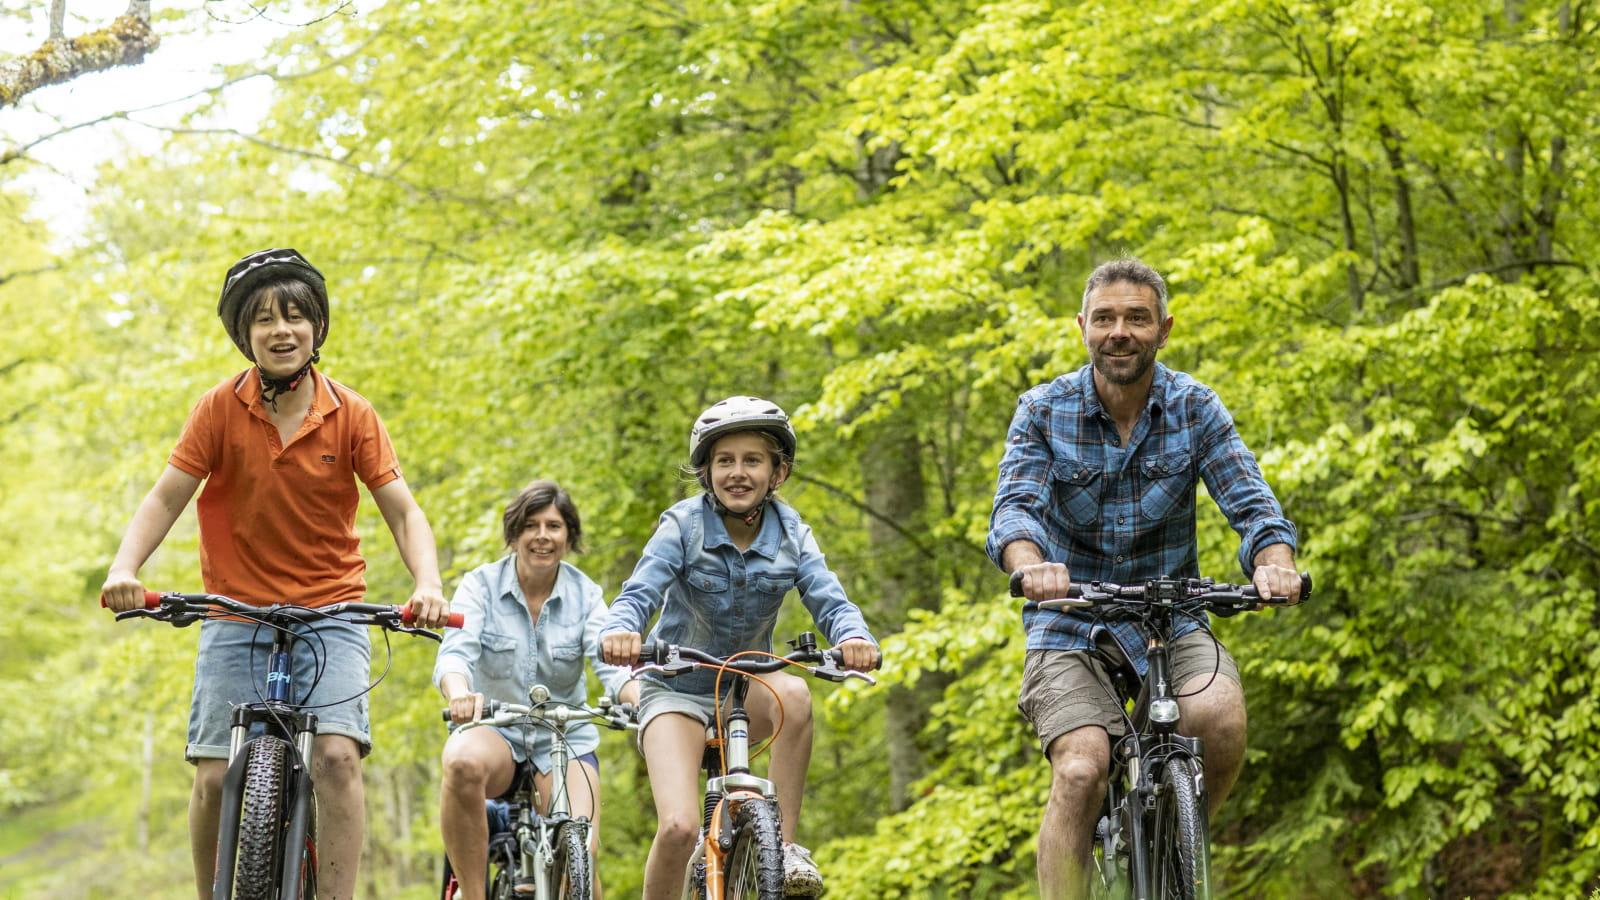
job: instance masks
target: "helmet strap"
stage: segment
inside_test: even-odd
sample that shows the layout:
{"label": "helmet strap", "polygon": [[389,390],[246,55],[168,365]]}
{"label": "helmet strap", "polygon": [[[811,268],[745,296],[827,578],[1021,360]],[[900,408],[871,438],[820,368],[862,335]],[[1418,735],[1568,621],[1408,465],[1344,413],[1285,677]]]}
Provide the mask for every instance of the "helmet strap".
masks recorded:
{"label": "helmet strap", "polygon": [[308,375],[313,365],[320,361],[320,351],[314,351],[307,363],[294,373],[285,377],[269,376],[258,364],[256,369],[261,385],[262,399],[274,412],[278,411],[277,400],[283,393],[295,391]]}

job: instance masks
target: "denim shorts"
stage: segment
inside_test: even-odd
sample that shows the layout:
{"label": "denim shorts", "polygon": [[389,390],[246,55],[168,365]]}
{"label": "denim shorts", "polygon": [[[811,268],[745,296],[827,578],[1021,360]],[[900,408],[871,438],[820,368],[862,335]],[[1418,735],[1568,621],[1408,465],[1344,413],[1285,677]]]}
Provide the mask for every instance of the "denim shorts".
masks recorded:
{"label": "denim shorts", "polygon": [[[230,743],[232,708],[264,699],[273,631],[249,622],[218,620],[202,622],[191,705],[186,760],[227,759]],[[319,708],[304,710],[317,716],[317,734],[343,735],[356,741],[363,757],[371,750],[366,689],[370,682],[371,645],[366,626],[345,622],[325,621],[296,626],[294,630],[306,638],[293,641],[291,661],[291,701]],[[316,675],[319,656],[324,667],[319,680]]]}
{"label": "denim shorts", "polygon": [[[699,722],[707,728],[711,725],[715,707],[713,695],[680,692],[653,681],[646,680],[641,683],[641,690],[637,713],[639,725],[637,736],[638,746],[642,749],[642,739],[651,721],[658,716],[671,713],[686,716]],[[722,697],[724,718],[730,699],[730,694],[725,691]]]}

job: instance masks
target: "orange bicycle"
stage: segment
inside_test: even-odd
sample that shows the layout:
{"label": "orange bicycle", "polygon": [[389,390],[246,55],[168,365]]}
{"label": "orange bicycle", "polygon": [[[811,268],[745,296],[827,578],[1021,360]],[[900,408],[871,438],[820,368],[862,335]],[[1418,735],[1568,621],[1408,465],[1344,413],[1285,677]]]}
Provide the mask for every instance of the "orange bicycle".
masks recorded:
{"label": "orange bicycle", "polygon": [[826,681],[841,682],[854,676],[872,685],[876,680],[865,673],[841,669],[842,653],[836,649],[818,651],[814,634],[806,631],[788,644],[795,649],[785,656],[743,653],[722,659],[688,647],[648,642],[641,647],[636,675],[651,671],[670,678],[703,667],[730,677],[728,708],[719,728],[716,722],[707,728],[707,746],[701,762],[706,778],[701,834],[689,862],[684,883],[684,900],[721,900],[738,897],[780,900],[784,897],[783,845],[780,830],[781,815],[772,782],[750,772],[749,719],[744,704],[751,678],[794,666]]}

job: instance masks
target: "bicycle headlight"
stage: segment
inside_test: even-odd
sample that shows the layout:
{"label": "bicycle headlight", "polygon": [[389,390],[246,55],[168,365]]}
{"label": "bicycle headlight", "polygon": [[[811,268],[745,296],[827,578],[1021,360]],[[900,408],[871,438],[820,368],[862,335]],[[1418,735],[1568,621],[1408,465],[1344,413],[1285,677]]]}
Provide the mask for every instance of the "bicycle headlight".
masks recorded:
{"label": "bicycle headlight", "polygon": [[1179,718],[1179,706],[1175,699],[1167,698],[1160,698],[1151,702],[1149,709],[1149,717],[1152,722],[1163,724],[1169,724],[1177,722]]}

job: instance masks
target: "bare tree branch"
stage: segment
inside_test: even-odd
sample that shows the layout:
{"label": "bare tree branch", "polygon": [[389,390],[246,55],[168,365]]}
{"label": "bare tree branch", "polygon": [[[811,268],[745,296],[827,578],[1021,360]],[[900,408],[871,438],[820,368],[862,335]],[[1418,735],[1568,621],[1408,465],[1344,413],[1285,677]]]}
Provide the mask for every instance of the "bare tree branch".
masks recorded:
{"label": "bare tree branch", "polygon": [[[0,109],[14,105],[26,94],[44,87],[65,82],[84,74],[142,62],[147,55],[159,46],[159,38],[149,24],[149,0],[132,0],[128,12],[100,30],[69,39],[54,35],[56,8],[52,8],[52,35],[38,50],[0,65]],[[64,0],[56,0],[62,6],[60,12],[64,17]]]}

